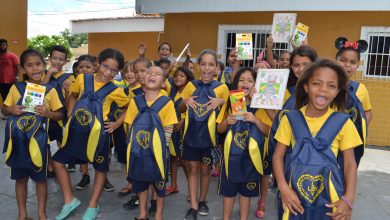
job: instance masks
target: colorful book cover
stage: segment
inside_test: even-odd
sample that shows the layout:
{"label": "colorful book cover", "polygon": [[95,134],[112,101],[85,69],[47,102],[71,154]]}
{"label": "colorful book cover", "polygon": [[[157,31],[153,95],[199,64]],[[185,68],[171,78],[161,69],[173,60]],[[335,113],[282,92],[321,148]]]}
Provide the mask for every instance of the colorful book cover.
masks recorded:
{"label": "colorful book cover", "polygon": [[230,96],[230,100],[232,112],[232,114],[236,116],[236,118],[240,120],[243,119],[243,113],[247,112],[245,97],[244,91],[242,90],[233,90],[229,92]]}
{"label": "colorful book cover", "polygon": [[253,95],[250,107],[253,108],[271,109],[278,110],[282,109],[289,73],[289,69],[259,69],[257,75],[255,87],[257,92]]}
{"label": "colorful book cover", "polygon": [[307,36],[309,28],[309,26],[307,26],[301,23],[298,23],[296,27],[295,31],[291,40],[291,44],[297,47],[299,47],[305,40]]}
{"label": "colorful book cover", "polygon": [[34,110],[35,106],[41,105],[44,103],[44,99],[46,88],[45,86],[31,83],[27,83],[22,102],[22,106],[24,106],[24,110],[28,112],[35,113],[36,113]]}
{"label": "colorful book cover", "polygon": [[237,59],[240,60],[249,60],[253,59],[253,50],[252,37],[252,33],[237,33],[236,36],[236,41],[237,55],[238,53]]}
{"label": "colorful book cover", "polygon": [[295,28],[296,16],[298,15],[295,13],[275,13],[273,18],[272,31],[272,37],[274,42],[281,43],[286,43],[290,42],[293,32]]}

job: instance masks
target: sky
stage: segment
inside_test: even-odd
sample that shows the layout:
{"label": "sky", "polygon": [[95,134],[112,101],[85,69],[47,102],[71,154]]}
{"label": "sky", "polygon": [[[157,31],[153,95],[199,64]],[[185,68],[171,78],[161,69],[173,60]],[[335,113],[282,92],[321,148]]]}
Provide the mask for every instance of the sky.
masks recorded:
{"label": "sky", "polygon": [[70,20],[74,20],[92,18],[121,17],[133,16],[135,13],[135,0],[49,0],[28,0],[28,38],[30,38],[40,34],[50,35],[54,35],[58,34],[66,28],[70,29]]}

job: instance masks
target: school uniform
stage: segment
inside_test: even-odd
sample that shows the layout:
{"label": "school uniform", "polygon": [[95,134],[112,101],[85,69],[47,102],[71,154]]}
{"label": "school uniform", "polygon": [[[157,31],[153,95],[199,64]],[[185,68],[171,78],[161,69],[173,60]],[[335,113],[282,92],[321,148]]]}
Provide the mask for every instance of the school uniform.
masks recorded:
{"label": "school uniform", "polygon": [[[205,165],[212,165],[211,148],[217,146],[216,137],[216,120],[219,114],[225,114],[229,92],[228,88],[225,84],[215,81],[205,84],[199,80],[195,80],[188,83],[182,93],[183,100],[193,96],[199,96],[195,101],[199,104],[196,109],[189,108],[186,112],[184,129],[183,140],[183,149],[182,156],[183,160],[194,161],[199,161]],[[209,100],[208,96],[219,98],[221,98],[226,102],[222,106],[215,110],[208,110],[206,104]]]}
{"label": "school uniform", "polygon": [[286,179],[297,194],[305,210],[304,214],[292,215],[287,208],[283,214],[283,219],[331,219],[324,214],[333,210],[325,207],[325,203],[332,203],[337,202],[344,192],[343,177],[343,171],[338,165],[337,157],[339,157],[339,151],[344,151],[355,147],[363,143],[362,142],[354,125],[347,115],[342,113],[336,112],[329,107],[325,114],[317,118],[312,118],[305,115],[306,105],[299,110],[290,111],[282,119],[275,136],[277,141],[291,148],[292,151],[290,155],[286,155],[285,164]]}
{"label": "school uniform", "polygon": [[[164,197],[166,192],[165,182],[167,173],[168,149],[166,145],[166,140],[163,128],[178,123],[176,115],[171,113],[175,111],[174,104],[169,97],[165,96],[163,90],[160,90],[156,100],[147,102],[143,94],[135,97],[130,101],[126,114],[124,122],[130,126],[130,130],[128,134],[127,164],[128,176],[128,181],[132,183],[132,192],[137,193],[142,192],[148,189],[149,185],[153,185],[159,197]],[[157,113],[157,118],[152,117]]]}
{"label": "school uniform", "polygon": [[65,164],[79,164],[92,163],[95,169],[102,172],[108,172],[109,168],[109,135],[104,130],[104,122],[108,120],[108,116],[111,105],[114,101],[119,107],[123,107],[127,105],[129,101],[123,90],[111,82],[104,83],[95,81],[96,75],[79,74],[71,88],[71,92],[79,95],[79,98],[74,108],[66,126],[64,136],[63,145],[56,153],[53,157],[53,160]]}
{"label": "school uniform", "polygon": [[[5,131],[4,153],[6,153],[6,157],[5,161],[7,165],[11,167],[11,179],[16,180],[28,177],[38,182],[46,180],[48,156],[49,142],[47,127],[48,119],[32,113],[27,112],[17,116],[12,115],[8,117],[7,124]],[[21,105],[26,85],[26,82],[18,82],[11,86],[10,91],[3,105],[10,106]],[[55,89],[48,86],[46,86],[46,93],[44,99],[44,103],[50,111],[56,111],[62,108],[63,106]]]}

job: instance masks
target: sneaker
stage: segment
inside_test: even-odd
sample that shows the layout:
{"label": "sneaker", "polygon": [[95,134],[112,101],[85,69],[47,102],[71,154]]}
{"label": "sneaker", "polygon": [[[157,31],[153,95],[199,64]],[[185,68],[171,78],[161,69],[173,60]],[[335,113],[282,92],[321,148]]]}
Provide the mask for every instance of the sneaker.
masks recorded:
{"label": "sneaker", "polygon": [[47,178],[55,178],[56,176],[54,171],[47,171]]}
{"label": "sneaker", "polygon": [[76,168],[75,164],[68,164],[67,168],[68,172],[73,172],[77,169]]}
{"label": "sneaker", "polygon": [[133,195],[128,202],[123,205],[123,207],[127,209],[132,210],[138,207],[139,207],[140,204],[139,197],[138,195]]}
{"label": "sneaker", "polygon": [[149,215],[154,215],[156,213],[157,207],[157,201],[152,199],[150,202],[151,204],[148,211]]}
{"label": "sneaker", "polygon": [[207,205],[207,202],[206,201],[202,201],[198,203],[198,211],[199,215],[206,216],[209,214],[209,209]]}
{"label": "sneaker", "polygon": [[104,184],[104,191],[109,192],[111,192],[115,190],[114,186],[109,182],[109,181],[107,177]]}
{"label": "sneaker", "polygon": [[75,186],[76,189],[81,190],[85,189],[90,183],[90,176],[88,174],[84,174],[82,177],[81,181]]}
{"label": "sneaker", "polygon": [[198,211],[195,209],[192,208],[188,210],[184,218],[184,220],[197,220],[197,217]]}
{"label": "sneaker", "polygon": [[99,211],[99,206],[96,208],[92,208],[88,207],[86,210],[85,214],[83,215],[82,220],[95,220],[97,217],[100,210]]}
{"label": "sneaker", "polygon": [[77,198],[74,198],[69,204],[65,204],[62,209],[60,213],[57,215],[55,219],[58,220],[63,220],[67,218],[81,203]]}

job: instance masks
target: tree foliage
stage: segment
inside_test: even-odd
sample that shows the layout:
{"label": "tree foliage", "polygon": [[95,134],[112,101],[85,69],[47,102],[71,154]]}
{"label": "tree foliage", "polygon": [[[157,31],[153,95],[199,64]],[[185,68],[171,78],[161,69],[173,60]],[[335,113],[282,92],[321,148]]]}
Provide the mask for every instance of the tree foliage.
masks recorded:
{"label": "tree foliage", "polygon": [[65,47],[69,52],[68,58],[69,57],[73,56],[72,55],[69,42],[63,37],[58,35],[49,36],[45,35],[39,35],[28,40],[28,48],[30,48],[35,49],[39,51],[43,54],[45,58],[48,58],[50,53],[51,47],[55,45],[61,45]]}
{"label": "tree foliage", "polygon": [[61,36],[69,42],[71,48],[77,48],[81,46],[83,44],[88,44],[88,37],[87,33],[78,34],[74,34],[70,33],[69,29],[65,29],[62,33],[61,31]]}

